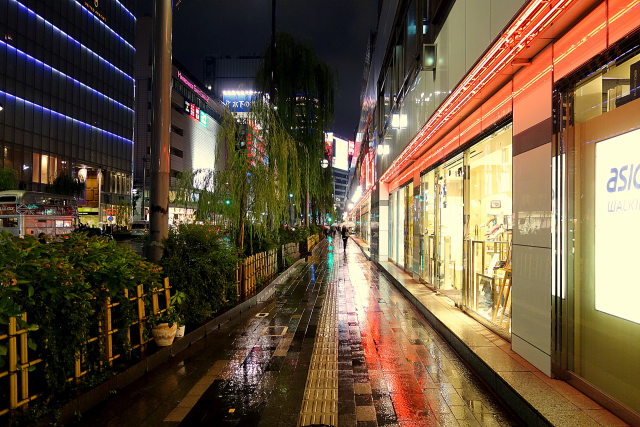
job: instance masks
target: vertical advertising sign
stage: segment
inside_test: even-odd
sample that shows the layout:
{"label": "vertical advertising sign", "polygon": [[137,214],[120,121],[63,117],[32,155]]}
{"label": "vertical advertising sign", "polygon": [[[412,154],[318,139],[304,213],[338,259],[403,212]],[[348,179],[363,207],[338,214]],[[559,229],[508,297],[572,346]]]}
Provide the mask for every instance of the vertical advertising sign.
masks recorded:
{"label": "vertical advertising sign", "polygon": [[334,136],[334,150],[333,167],[343,170],[349,170],[348,155],[348,141]]}
{"label": "vertical advertising sign", "polygon": [[640,129],[600,142],[596,144],[595,212],[595,309],[640,324],[640,268],[637,245],[640,240]]}

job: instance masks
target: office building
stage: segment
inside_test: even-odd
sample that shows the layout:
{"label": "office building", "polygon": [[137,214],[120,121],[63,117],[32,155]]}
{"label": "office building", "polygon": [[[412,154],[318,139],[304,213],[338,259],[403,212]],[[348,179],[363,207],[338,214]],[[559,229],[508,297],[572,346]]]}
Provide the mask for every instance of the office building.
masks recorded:
{"label": "office building", "polygon": [[[565,379],[631,424],[640,423],[640,349],[635,338],[640,333],[634,243],[640,236],[637,192],[640,184],[636,157],[640,148],[640,8],[637,2],[611,0],[489,1],[456,0],[414,1],[403,2],[383,1],[358,131],[372,156],[362,156],[360,171],[375,170],[374,180],[367,181],[349,214],[353,220],[367,221],[365,238],[370,245],[372,259],[401,268],[426,287],[446,297],[480,323],[508,340],[512,350],[549,377]],[[354,183],[350,195],[358,192]]]}
{"label": "office building", "polygon": [[255,79],[259,70],[263,65],[263,60],[262,56],[250,55],[239,56],[221,55],[219,56],[206,56],[203,62],[204,66],[204,83],[207,88],[215,93],[218,98],[223,99],[223,91],[256,91]]}
{"label": "office building", "polygon": [[[172,71],[172,96],[170,158],[171,188],[175,188],[177,178],[181,172],[188,171],[219,169],[224,166],[226,147],[220,136],[222,119],[225,109],[221,101],[217,99],[191,74],[178,61],[174,60]],[[137,201],[134,216],[138,218],[148,218],[150,177],[151,117],[152,94],[151,89],[152,57],[151,42],[152,18],[144,17],[139,20],[139,29],[136,42],[137,51],[136,66],[136,140],[134,162],[134,191]],[[171,224],[192,221],[194,212],[192,207],[170,203],[169,219]],[[144,187],[146,197],[142,197]]]}
{"label": "office building", "polygon": [[63,172],[84,181],[86,190],[79,203],[83,221],[95,224],[105,223],[109,212],[117,205],[130,202],[134,115],[134,38],[136,19],[132,12],[133,0],[114,0],[101,2],[26,0],[0,0],[0,119],[0,167],[15,169],[19,175],[21,189],[42,191]]}

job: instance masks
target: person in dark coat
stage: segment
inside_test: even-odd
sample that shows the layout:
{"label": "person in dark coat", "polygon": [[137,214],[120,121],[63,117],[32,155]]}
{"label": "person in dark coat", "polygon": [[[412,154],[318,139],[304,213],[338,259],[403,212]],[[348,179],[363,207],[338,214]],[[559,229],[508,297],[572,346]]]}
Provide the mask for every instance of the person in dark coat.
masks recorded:
{"label": "person in dark coat", "polygon": [[349,231],[347,227],[343,225],[342,229],[341,230],[341,236],[343,241],[343,245],[344,251],[346,254],[346,249],[349,236]]}

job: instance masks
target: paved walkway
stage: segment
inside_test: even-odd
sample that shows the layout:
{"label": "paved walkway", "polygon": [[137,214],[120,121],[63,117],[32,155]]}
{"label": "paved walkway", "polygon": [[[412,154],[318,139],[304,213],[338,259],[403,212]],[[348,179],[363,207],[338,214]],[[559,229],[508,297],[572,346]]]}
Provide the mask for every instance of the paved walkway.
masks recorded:
{"label": "paved walkway", "polygon": [[274,299],[224,326],[219,333],[208,336],[195,352],[166,366],[136,382],[82,418],[81,424],[94,426],[231,425],[290,426],[316,424],[348,426],[511,425],[516,423],[476,379],[424,318],[366,258],[352,241],[344,254],[341,241],[326,242],[300,271],[280,287]]}

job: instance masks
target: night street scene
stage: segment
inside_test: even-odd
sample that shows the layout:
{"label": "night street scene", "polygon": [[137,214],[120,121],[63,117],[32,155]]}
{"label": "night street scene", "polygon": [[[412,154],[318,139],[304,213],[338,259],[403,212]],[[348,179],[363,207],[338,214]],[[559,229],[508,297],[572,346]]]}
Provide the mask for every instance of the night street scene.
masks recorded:
{"label": "night street scene", "polygon": [[640,275],[637,243],[640,239],[640,0],[0,0],[0,426],[160,427],[165,426],[360,427],[489,426],[640,426]]}

